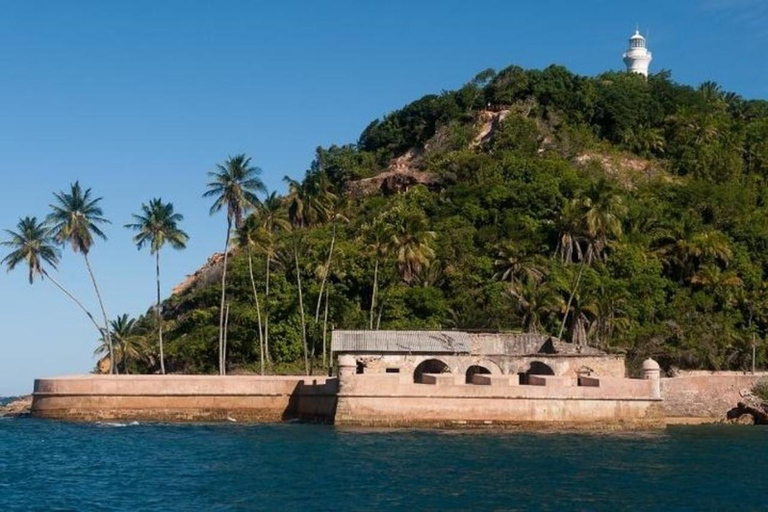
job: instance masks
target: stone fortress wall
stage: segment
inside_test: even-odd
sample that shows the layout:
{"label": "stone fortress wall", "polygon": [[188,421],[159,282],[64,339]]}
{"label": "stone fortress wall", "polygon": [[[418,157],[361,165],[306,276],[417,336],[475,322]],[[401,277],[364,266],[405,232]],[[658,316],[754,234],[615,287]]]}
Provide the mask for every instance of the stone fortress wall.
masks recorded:
{"label": "stone fortress wall", "polygon": [[735,407],[744,395],[762,378],[768,378],[768,373],[716,372],[696,371],[694,372],[681,372],[673,378],[661,379],[660,385],[663,402],[662,406],[666,417],[671,418],[724,418],[729,410]]}
{"label": "stone fortress wall", "polygon": [[35,417],[90,421],[125,420],[156,421],[219,421],[274,422],[296,419],[326,422],[350,426],[419,426],[450,427],[498,425],[505,426],[608,428],[659,426],[661,422],[659,381],[656,377],[644,380],[613,377],[531,376],[527,385],[520,384],[520,375],[476,374],[468,384],[463,373],[424,373],[416,383],[411,374],[357,373],[357,363],[352,356],[340,356],[338,377],[172,376],[78,376],[36,380],[32,411]]}
{"label": "stone fortress wall", "polygon": [[665,421],[711,421],[722,419],[761,376],[731,373],[687,372],[673,378],[661,379],[659,365],[650,359],[643,364],[643,379],[627,379],[623,358],[531,333],[482,333],[451,331],[334,331],[331,347],[336,355],[338,377],[274,376],[125,375],[89,375],[36,380],[31,414],[39,417],[75,420],[226,421],[274,422],[297,419],[360,426],[533,426],[599,428],[658,426]]}

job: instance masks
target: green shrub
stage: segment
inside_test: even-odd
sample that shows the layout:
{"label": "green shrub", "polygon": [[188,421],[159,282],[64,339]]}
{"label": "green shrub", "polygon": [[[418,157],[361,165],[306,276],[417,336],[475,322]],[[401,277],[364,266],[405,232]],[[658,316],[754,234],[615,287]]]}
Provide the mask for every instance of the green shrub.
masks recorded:
{"label": "green shrub", "polygon": [[762,400],[768,401],[768,378],[762,378],[756,383],[752,389],[753,394]]}

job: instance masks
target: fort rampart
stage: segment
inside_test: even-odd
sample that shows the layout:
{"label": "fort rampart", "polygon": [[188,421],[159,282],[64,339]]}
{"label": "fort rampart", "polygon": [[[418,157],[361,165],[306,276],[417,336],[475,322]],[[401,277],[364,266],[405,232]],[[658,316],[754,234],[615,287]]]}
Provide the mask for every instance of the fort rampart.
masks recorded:
{"label": "fort rampart", "polygon": [[414,383],[411,376],[392,374],[355,374],[354,359],[345,366],[342,359],[339,378],[313,377],[204,376],[78,376],[36,380],[32,414],[37,417],[88,421],[129,420],[152,421],[220,421],[275,422],[296,419],[320,421],[351,426],[425,426],[442,427],[493,426],[607,428],[629,428],[659,426],[662,421],[658,380],[636,380],[620,378],[534,376],[522,386],[514,375],[475,375],[472,383],[466,383],[462,374],[425,374],[420,383]]}

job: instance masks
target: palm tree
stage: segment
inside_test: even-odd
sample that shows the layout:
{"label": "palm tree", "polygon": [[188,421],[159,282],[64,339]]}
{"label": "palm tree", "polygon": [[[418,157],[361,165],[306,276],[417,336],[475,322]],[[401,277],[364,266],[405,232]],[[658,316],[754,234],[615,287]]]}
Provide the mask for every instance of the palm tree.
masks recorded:
{"label": "palm tree", "polygon": [[330,192],[330,184],[324,172],[307,171],[304,180],[300,182],[289,177],[284,177],[284,181],[288,186],[289,191],[286,200],[288,215],[294,227],[305,228],[323,222],[328,219],[329,214],[328,210],[332,201],[336,199],[335,195]]}
{"label": "palm tree", "polygon": [[434,241],[436,235],[433,231],[429,231],[426,217],[422,212],[408,208],[397,208],[392,217],[393,223],[390,241],[391,252],[396,255],[398,268],[401,277],[405,283],[409,284],[422,269],[429,266],[435,254],[430,244]]}
{"label": "palm tree", "polygon": [[583,258],[582,245],[582,237],[583,215],[582,203],[577,199],[572,199],[564,204],[562,208],[557,222],[557,226],[559,234],[558,243],[555,252],[560,258],[563,263],[570,263],[574,261],[581,261]]}
{"label": "palm tree", "polygon": [[187,234],[178,227],[178,223],[183,220],[183,215],[174,212],[174,207],[172,203],[164,203],[161,198],[154,198],[147,204],[141,204],[142,214],[133,214],[134,223],[125,224],[125,228],[138,231],[133,240],[139,250],[148,245],[150,249],[150,254],[155,256],[156,270],[156,325],[158,333],[159,350],[161,374],[165,374],[160,285],[160,251],[167,242],[173,248],[179,250],[184,249],[189,238]]}
{"label": "palm tree", "polygon": [[564,302],[558,294],[554,293],[548,283],[543,283],[531,280],[513,281],[508,290],[509,295],[513,298],[516,312],[520,317],[526,332],[537,333],[542,332],[544,321],[557,312],[562,310]]}
{"label": "palm tree", "polygon": [[246,220],[238,231],[238,243],[241,247],[245,247],[247,251],[249,268],[249,274],[257,315],[257,324],[259,339],[260,365],[260,372],[263,376],[265,369],[265,354],[264,333],[263,329],[261,308],[253,268],[253,255],[254,249],[262,251],[265,245],[269,243],[269,236],[264,228],[259,224],[259,220],[256,215],[251,215]]}
{"label": "palm tree", "polygon": [[9,240],[3,241],[0,245],[12,249],[0,262],[7,266],[8,271],[14,270],[22,262],[27,263],[29,283],[33,283],[36,277],[42,279],[46,278],[58,288],[82,310],[93,324],[101,335],[102,329],[95,320],[93,316],[75,296],[54,278],[50,274],[45,268],[45,264],[55,269],[59,261],[59,252],[54,243],[49,231],[43,222],[38,222],[36,217],[25,217],[18,220],[16,231],[8,230],[4,231],[10,236]]}
{"label": "palm tree", "polygon": [[290,226],[283,203],[283,199],[274,192],[268,194],[257,210],[258,215],[262,229],[266,239],[266,243],[262,248],[266,257],[265,267],[266,272],[265,277],[265,294],[264,335],[264,345],[265,357],[268,364],[271,363],[269,345],[269,337],[270,303],[269,304],[270,287],[271,263],[276,254],[275,243],[275,233],[278,231],[288,231]]}
{"label": "palm tree", "polygon": [[327,191],[329,204],[326,210],[327,218],[331,222],[332,234],[330,245],[326,262],[321,272],[322,276],[321,284],[315,314],[315,322],[318,322],[319,318],[321,303],[333,256],[335,244],[337,236],[337,222],[349,222],[349,220],[345,215],[345,211],[347,206],[346,197],[339,198]]}
{"label": "palm tree", "polygon": [[[117,316],[115,320],[111,321],[110,328],[113,340],[115,344],[115,350],[117,359],[114,364],[122,363],[123,369],[123,373],[128,374],[128,362],[132,360],[139,360],[143,358],[146,348],[144,344],[144,337],[135,333],[136,319],[130,317],[126,314]],[[94,356],[104,356],[108,351],[108,347],[105,343],[105,337],[101,337],[102,344],[99,345],[94,352]]]}
{"label": "palm tree", "polygon": [[243,154],[239,154],[226,160],[224,164],[218,164],[215,170],[208,173],[212,181],[207,184],[207,190],[202,196],[216,198],[208,213],[212,215],[227,207],[227,228],[223,262],[221,301],[220,308],[219,339],[219,366],[221,375],[226,374],[226,365],[224,349],[224,321],[226,294],[226,285],[227,263],[232,227],[239,228],[246,213],[260,203],[257,192],[265,192],[265,187],[259,176],[262,170],[250,164],[250,158]]}
{"label": "palm tree", "polygon": [[315,313],[315,325],[319,322],[321,304],[324,291],[326,296],[325,311],[323,322],[323,366],[326,366],[326,342],[327,324],[328,296],[329,292],[326,286],[329,275],[332,262],[337,235],[337,226],[339,222],[349,223],[349,219],[345,215],[347,204],[346,197],[336,198],[333,196],[335,200],[331,200],[327,212],[331,225],[332,234],[327,259],[321,270],[322,278]]}
{"label": "palm tree", "polygon": [[540,283],[544,275],[544,273],[541,266],[530,259],[525,257],[517,247],[508,243],[500,245],[494,265],[497,271],[494,276],[497,280],[508,282],[512,284],[531,281],[535,283]]}
{"label": "palm tree", "polygon": [[[305,250],[306,240],[303,232],[296,228],[291,233],[288,241],[294,266],[295,273],[298,292],[299,308],[302,331],[302,343],[305,368],[305,372],[309,375],[311,371],[309,360],[309,352],[307,338],[306,322],[303,298],[303,292],[301,274],[301,270],[299,262],[299,254]],[[290,258],[285,255],[282,259],[287,260]]]}
{"label": "palm tree", "polygon": [[[294,261],[298,290],[303,342],[305,353],[305,368],[309,374],[311,370],[307,353],[308,349],[305,314],[303,303],[303,291],[301,281],[301,272],[299,264],[299,250],[304,246],[304,237],[298,231],[324,221],[329,217],[329,203],[336,198],[329,190],[329,183],[324,172],[308,171],[303,181],[299,182],[287,176],[283,180],[288,184],[289,190],[286,200],[287,211],[289,220],[295,233],[292,242],[294,250]],[[312,352],[314,358],[314,344]]]}
{"label": "palm tree", "polygon": [[372,224],[365,227],[364,230],[365,236],[368,241],[366,247],[368,252],[374,259],[374,271],[369,316],[369,329],[373,330],[374,324],[374,315],[379,276],[379,269],[381,261],[386,258],[389,252],[391,236],[389,224],[385,222],[383,218],[377,218]]}
{"label": "palm tree", "polygon": [[[104,218],[102,209],[99,205],[101,197],[93,198],[90,188],[83,190],[77,180],[70,188],[69,193],[64,192],[54,193],[56,202],[50,206],[52,211],[47,218],[47,223],[55,240],[62,245],[68,242],[74,252],[82,254],[98,300],[104,321],[104,330],[110,350],[110,359],[114,362],[114,348],[112,344],[108,315],[88,257],[90,251],[94,242],[94,237],[106,240],[106,235],[100,230],[99,225],[108,224],[108,220]],[[113,364],[109,372],[116,373],[116,368]]]}
{"label": "palm tree", "polygon": [[[622,233],[621,219],[627,211],[621,197],[604,177],[591,185],[583,197],[568,203],[562,215],[561,226],[569,228],[561,233],[559,251],[565,263],[569,263],[574,254],[581,260],[581,265],[567,303],[558,337],[562,337],[574,297],[578,289],[585,267],[592,264],[594,260],[605,260],[610,240],[619,238]],[[585,248],[580,248],[580,242],[585,243]],[[579,213],[581,220],[579,224]]]}

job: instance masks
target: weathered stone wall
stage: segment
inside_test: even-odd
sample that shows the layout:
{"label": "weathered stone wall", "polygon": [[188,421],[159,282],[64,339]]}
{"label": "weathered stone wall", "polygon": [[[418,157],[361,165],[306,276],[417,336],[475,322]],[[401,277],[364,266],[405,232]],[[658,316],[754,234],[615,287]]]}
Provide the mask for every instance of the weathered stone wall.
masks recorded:
{"label": "weathered stone wall", "polygon": [[752,388],[758,379],[767,377],[768,373],[754,375],[734,372],[689,372],[673,378],[661,379],[661,390],[663,401],[663,410],[668,417],[675,418],[712,418],[724,419],[728,410],[734,408],[740,399],[742,393]]}
{"label": "weathered stone wall", "polygon": [[458,427],[468,425],[490,425],[535,427],[622,428],[626,427],[659,426],[663,423],[656,382],[645,380],[611,379],[588,386],[578,386],[576,379],[564,377],[543,377],[537,385],[517,385],[511,380],[491,380],[479,378],[476,382],[487,380],[489,385],[461,384],[458,376],[444,375],[425,375],[424,384],[410,382],[407,378],[393,374],[351,374],[341,376],[335,423],[339,425],[370,426],[427,426]]}
{"label": "weathered stone wall", "polygon": [[384,373],[389,369],[400,369],[400,374],[407,374],[412,376],[417,366],[425,360],[436,359],[445,363],[455,375],[464,376],[470,366],[483,366],[493,374],[511,374],[524,373],[529,370],[532,362],[539,362],[551,367],[555,375],[576,377],[579,373],[588,372],[597,376],[624,378],[626,373],[623,356],[552,355],[540,354],[529,356],[508,356],[442,355],[385,354],[387,355],[355,355],[356,360],[365,366],[365,373]]}
{"label": "weathered stone wall", "polygon": [[235,420],[272,422],[301,417],[303,410],[309,418],[329,421],[334,412],[337,379],[305,377],[212,376],[172,375],[167,376],[141,375],[100,376],[89,375],[36,380],[31,411],[33,416],[48,418],[84,420],[88,421],[121,419],[163,421]]}

